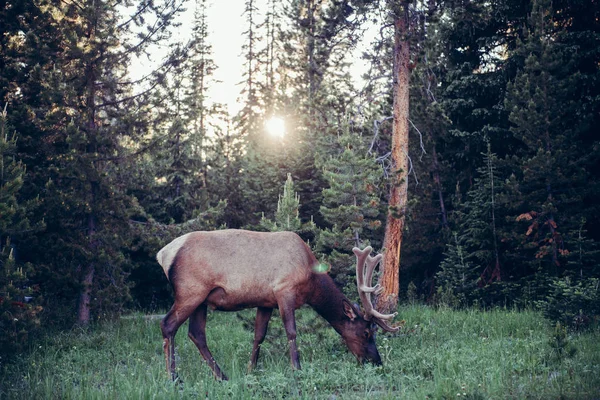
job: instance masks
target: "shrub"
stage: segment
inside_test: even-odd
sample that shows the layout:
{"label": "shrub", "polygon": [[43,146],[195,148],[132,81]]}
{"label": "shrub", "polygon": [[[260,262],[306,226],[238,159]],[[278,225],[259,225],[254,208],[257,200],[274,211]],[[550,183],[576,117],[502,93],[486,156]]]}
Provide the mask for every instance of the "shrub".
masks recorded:
{"label": "shrub", "polygon": [[547,319],[554,321],[560,322],[566,326],[579,329],[587,327],[600,316],[600,292],[599,288],[600,282],[599,278],[593,278],[577,280],[573,280],[569,277],[554,279],[550,286],[550,290],[545,299],[535,303],[542,311]]}
{"label": "shrub", "polygon": [[14,260],[11,247],[7,244],[0,253],[0,354],[3,358],[22,351],[29,343],[31,338],[35,337],[40,326],[39,314],[42,310],[39,297],[33,288],[28,285],[27,273],[33,268],[28,263],[22,267],[17,267]]}

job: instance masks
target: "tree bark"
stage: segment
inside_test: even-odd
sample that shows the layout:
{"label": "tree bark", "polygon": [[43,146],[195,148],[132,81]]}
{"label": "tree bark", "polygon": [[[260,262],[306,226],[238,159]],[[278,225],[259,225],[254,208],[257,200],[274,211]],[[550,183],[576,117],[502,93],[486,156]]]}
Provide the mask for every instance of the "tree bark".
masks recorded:
{"label": "tree bark", "polygon": [[[82,325],[88,325],[91,319],[91,301],[92,289],[95,272],[95,267],[92,261],[87,267],[81,283],[82,287],[79,296],[77,319],[78,323]],[[95,249],[96,245],[95,241],[96,225],[93,214],[88,214],[88,228],[89,244],[91,249]],[[92,194],[94,194],[94,187],[92,187]]]}
{"label": "tree bark", "polygon": [[95,268],[93,264],[90,264],[81,283],[83,287],[82,287],[79,298],[78,311],[78,323],[82,325],[88,325],[91,319],[91,297],[93,281],[95,272]]}
{"label": "tree bark", "polygon": [[409,63],[410,59],[408,35],[409,31],[408,3],[393,1],[392,6],[394,18],[394,39],[393,126],[391,155],[393,164],[392,179],[389,198],[389,204],[384,241],[384,249],[383,272],[379,280],[383,290],[377,300],[377,309],[382,313],[392,313],[397,307],[399,288],[401,247],[405,220],[405,215],[407,201],[408,173],[409,93]]}
{"label": "tree bark", "polygon": [[434,142],[433,147],[432,155],[433,163],[433,175],[434,181],[438,195],[442,225],[442,227],[447,228],[448,224],[447,213],[443,193],[443,188],[441,184],[441,181],[439,169],[439,164],[436,150]]}

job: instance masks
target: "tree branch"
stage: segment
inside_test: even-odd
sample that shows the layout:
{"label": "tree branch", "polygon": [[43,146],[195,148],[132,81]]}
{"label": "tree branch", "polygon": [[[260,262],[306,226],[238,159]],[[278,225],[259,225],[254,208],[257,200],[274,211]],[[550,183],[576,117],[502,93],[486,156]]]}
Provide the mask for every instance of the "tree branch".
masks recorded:
{"label": "tree branch", "polygon": [[383,119],[379,120],[374,120],[374,136],[372,140],[371,144],[367,152],[367,154],[371,154],[379,133],[379,125],[387,120],[393,119],[393,115],[388,117],[384,117]]}
{"label": "tree branch", "polygon": [[421,157],[418,159],[420,160],[422,159],[422,155],[427,153],[424,147],[423,140],[423,136],[421,132],[420,131],[410,119],[408,119],[408,120],[413,127],[417,132],[419,134],[421,151]]}

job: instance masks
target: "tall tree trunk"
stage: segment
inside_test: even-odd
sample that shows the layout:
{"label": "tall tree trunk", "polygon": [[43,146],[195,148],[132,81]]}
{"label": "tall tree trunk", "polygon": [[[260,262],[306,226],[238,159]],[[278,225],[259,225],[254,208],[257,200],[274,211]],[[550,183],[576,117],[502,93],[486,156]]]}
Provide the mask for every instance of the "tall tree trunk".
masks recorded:
{"label": "tall tree trunk", "polygon": [[[95,267],[93,263],[90,263],[86,268],[81,283],[82,288],[79,297],[77,319],[78,323],[82,325],[88,325],[91,319],[91,299],[92,289],[95,272]],[[95,239],[96,227],[94,218],[92,214],[88,214],[88,226],[89,244],[93,249],[95,246]]]}
{"label": "tall tree trunk", "polygon": [[400,259],[407,200],[408,175],[409,91],[409,24],[408,11],[409,3],[405,2],[391,1],[394,18],[394,25],[395,29],[394,40],[393,132],[391,157],[393,165],[392,178],[389,200],[389,207],[385,230],[383,272],[380,278],[380,283],[384,290],[377,299],[377,309],[385,313],[393,312],[397,307],[399,289]]}
{"label": "tall tree trunk", "polygon": [[[97,151],[96,143],[97,135],[96,112],[96,106],[95,102],[96,98],[97,60],[90,60],[86,70],[86,105],[88,138],[94,138],[86,146],[85,151],[86,155]],[[89,324],[91,317],[91,298],[95,272],[95,267],[92,261],[84,269],[84,273],[81,282],[77,314],[79,324],[85,325]],[[97,192],[98,178],[96,174],[96,165],[94,161],[91,161],[93,167],[88,172],[86,178],[90,184],[90,191],[88,200],[92,209],[87,216],[88,246],[94,256],[96,247],[95,236],[97,228],[93,209],[95,208]],[[90,22],[90,26],[87,36],[90,42],[93,43],[96,36],[97,22],[97,14],[94,14]]]}
{"label": "tall tree trunk", "polygon": [[444,228],[448,227],[448,223],[447,214],[443,193],[443,188],[441,184],[441,180],[440,175],[438,158],[435,146],[435,142],[432,147],[433,147],[432,155],[433,165],[433,175],[434,181],[438,195],[440,210],[442,225]]}
{"label": "tall tree trunk", "polygon": [[253,20],[254,14],[254,7],[253,0],[249,0],[247,4],[248,20],[249,27],[248,30],[248,82],[248,102],[252,108],[255,102],[253,89],[253,62],[255,57],[254,50],[254,24]]}
{"label": "tall tree trunk", "polygon": [[315,38],[315,15],[317,6],[314,4],[313,0],[308,0],[307,5],[308,33],[307,37],[308,73],[308,118],[307,122],[308,132],[308,140],[311,141],[315,138],[313,136],[315,129],[315,111],[314,107],[316,90],[316,78],[317,69],[315,59],[315,47],[316,43]]}
{"label": "tall tree trunk", "polygon": [[265,22],[266,26],[266,50],[265,93],[265,108],[267,115],[273,115],[274,92],[274,60],[276,11],[275,8],[275,0],[268,0],[267,7],[267,13]]}
{"label": "tall tree trunk", "polygon": [[95,270],[94,265],[89,265],[82,281],[83,288],[81,290],[78,307],[78,324],[85,325],[89,324],[91,317],[91,313],[90,308],[92,287]]}

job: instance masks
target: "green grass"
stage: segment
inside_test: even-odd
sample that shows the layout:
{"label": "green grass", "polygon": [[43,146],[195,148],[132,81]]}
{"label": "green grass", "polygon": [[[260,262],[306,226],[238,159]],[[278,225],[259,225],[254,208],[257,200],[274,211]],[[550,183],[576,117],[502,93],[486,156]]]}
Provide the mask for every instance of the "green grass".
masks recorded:
{"label": "green grass", "polygon": [[[508,399],[600,399],[600,331],[569,335],[568,342],[578,350],[573,356],[559,356],[549,343],[553,340],[554,328],[537,313],[500,310],[486,311],[456,311],[418,306],[400,308],[400,315],[407,322],[401,333],[393,336],[380,334],[377,339],[385,367],[359,366],[331,327],[323,327],[310,308],[298,311],[299,345],[303,370],[294,372],[290,368],[286,341],[277,312],[272,319],[267,340],[263,346],[257,371],[246,373],[253,334],[234,313],[211,313],[207,325],[208,343],[214,356],[231,380],[227,382],[216,382],[192,342],[187,337],[187,324],[181,328],[176,338],[178,367],[183,384],[172,384],[165,373],[159,321],[146,319],[141,316],[100,325],[88,332],[76,330],[54,336],[14,364],[3,365],[0,378],[0,399],[153,399],[184,398],[228,399],[233,398],[293,398],[362,399],[366,397],[389,399]],[[249,310],[242,315],[251,319],[254,312]]]}

